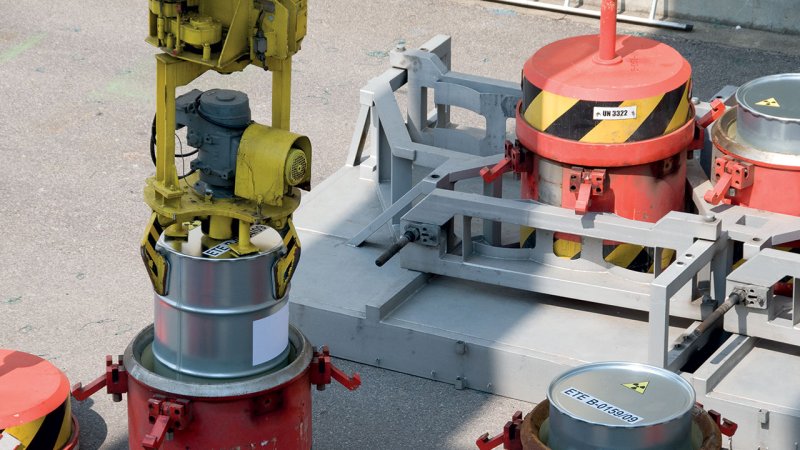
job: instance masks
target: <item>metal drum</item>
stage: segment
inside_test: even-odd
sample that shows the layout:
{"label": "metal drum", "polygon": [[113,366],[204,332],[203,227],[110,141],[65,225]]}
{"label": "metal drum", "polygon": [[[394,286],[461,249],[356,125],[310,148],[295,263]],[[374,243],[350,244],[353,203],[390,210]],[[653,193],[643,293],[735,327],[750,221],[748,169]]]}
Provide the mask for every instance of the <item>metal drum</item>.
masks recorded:
{"label": "metal drum", "polygon": [[711,137],[715,150],[711,176],[714,187],[704,195],[705,200],[712,205],[723,203],[748,207],[777,213],[800,216],[800,74],[779,74],[756,79],[745,84],[738,89],[736,95],[739,105],[726,111],[715,123],[711,131]]}
{"label": "metal drum", "polygon": [[800,74],[778,74],[755,79],[737,89],[736,97],[739,107],[737,111],[737,133],[744,142],[760,150],[793,155],[800,155]]}
{"label": "metal drum", "polygon": [[586,365],[569,371],[554,380],[549,387],[547,396],[550,403],[548,447],[556,450],[692,450],[692,409],[695,403],[695,394],[690,384],[679,376],[666,370],[640,364],[620,362],[609,362]]}
{"label": "metal drum", "polygon": [[251,242],[262,250],[258,253],[238,257],[229,247],[234,241],[219,241],[208,239],[198,227],[190,231],[188,239],[174,239],[162,235],[156,248],[164,255],[168,265],[167,290],[164,296],[155,294],[155,337],[153,343],[156,372],[180,379],[191,377],[226,379],[246,377],[282,367],[286,361],[289,350],[289,319],[288,294],[279,299],[275,297],[273,267],[283,253],[283,245],[278,232],[266,227],[253,227]]}

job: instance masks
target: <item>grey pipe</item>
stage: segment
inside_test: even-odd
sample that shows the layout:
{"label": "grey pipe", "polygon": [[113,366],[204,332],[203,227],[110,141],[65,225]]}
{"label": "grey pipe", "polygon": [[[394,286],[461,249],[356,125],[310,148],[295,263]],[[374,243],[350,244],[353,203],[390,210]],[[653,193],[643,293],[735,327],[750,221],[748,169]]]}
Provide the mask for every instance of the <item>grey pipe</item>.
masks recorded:
{"label": "grey pipe", "polygon": [[734,290],[723,303],[719,306],[705,319],[700,323],[692,333],[687,336],[685,340],[693,340],[697,338],[712,326],[715,322],[721,318],[737,304],[741,302],[744,298],[744,293],[739,290]]}

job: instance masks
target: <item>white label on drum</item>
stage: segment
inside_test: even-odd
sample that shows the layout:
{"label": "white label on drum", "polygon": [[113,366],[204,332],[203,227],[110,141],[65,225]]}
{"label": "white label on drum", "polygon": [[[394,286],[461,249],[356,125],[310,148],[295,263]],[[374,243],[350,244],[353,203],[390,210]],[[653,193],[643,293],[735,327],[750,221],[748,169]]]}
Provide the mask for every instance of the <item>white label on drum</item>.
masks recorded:
{"label": "white label on drum", "polygon": [[593,118],[598,121],[607,120],[618,120],[637,119],[637,106],[629,106],[627,107],[594,107],[593,112]]}
{"label": "white label on drum", "polygon": [[21,442],[13,436],[9,434],[5,433],[0,433],[0,450],[13,450],[17,449],[22,448]]}
{"label": "white label on drum", "polygon": [[289,308],[287,302],[279,311],[267,317],[253,321],[252,334],[252,365],[255,366],[268,362],[281,354],[287,347],[289,340],[288,334],[289,324]]}
{"label": "white label on drum", "polygon": [[597,398],[589,394],[583,392],[575,388],[571,388],[571,387],[561,392],[562,394],[584,404],[618,419],[623,422],[630,424],[635,424],[642,420],[642,418],[636,415]]}

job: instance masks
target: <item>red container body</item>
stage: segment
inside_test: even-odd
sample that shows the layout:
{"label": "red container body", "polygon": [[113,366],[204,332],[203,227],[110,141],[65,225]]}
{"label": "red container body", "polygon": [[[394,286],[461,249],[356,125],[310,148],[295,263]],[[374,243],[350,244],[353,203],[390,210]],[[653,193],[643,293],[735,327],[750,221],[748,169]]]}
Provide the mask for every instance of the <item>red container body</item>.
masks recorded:
{"label": "red container body", "polygon": [[[171,440],[163,441],[162,450],[251,449],[268,450],[279,449],[306,450],[312,447],[312,406],[310,373],[308,369],[284,384],[269,390],[238,397],[203,398],[179,397],[190,402],[192,419],[184,429],[175,431]],[[158,391],[129,376],[128,407],[129,448],[142,448],[143,440],[153,427],[149,420],[148,403],[153,396],[162,395],[168,400],[175,398],[170,393]]]}
{"label": "red container body", "polygon": [[736,190],[734,196],[726,195],[724,202],[734,205],[739,205],[761,210],[796,216],[800,216],[800,167],[773,165],[748,159],[729,152],[717,145],[718,149],[723,153],[732,157],[737,161],[741,161],[752,164],[752,184],[745,188]]}

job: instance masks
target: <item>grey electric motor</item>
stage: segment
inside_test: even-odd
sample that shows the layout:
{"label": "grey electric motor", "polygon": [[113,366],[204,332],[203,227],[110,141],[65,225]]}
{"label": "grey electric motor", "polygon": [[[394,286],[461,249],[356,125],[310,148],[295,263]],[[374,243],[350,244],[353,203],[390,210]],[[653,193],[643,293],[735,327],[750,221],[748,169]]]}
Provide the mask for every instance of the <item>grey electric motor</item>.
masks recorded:
{"label": "grey electric motor", "polygon": [[252,123],[248,96],[242,92],[223,89],[213,89],[205,92],[193,90],[176,99],[176,129],[187,127],[187,144],[198,151],[197,158],[191,161],[191,169],[199,173],[199,180],[194,187],[197,192],[204,195],[209,194],[218,198],[228,198],[234,195],[236,165],[239,145],[243,134],[248,126]]}

